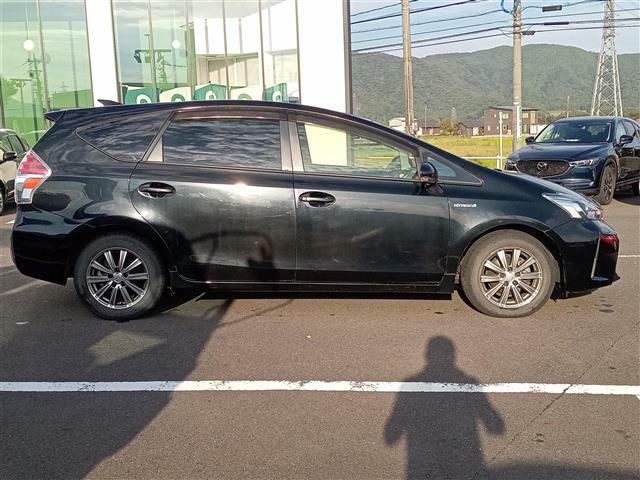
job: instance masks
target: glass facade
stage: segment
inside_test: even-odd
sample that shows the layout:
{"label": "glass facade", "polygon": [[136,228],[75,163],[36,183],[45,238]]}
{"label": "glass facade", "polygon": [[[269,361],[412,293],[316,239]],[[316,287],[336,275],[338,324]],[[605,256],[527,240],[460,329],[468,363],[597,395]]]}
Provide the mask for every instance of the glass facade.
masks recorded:
{"label": "glass facade", "polygon": [[43,112],[54,109],[89,106],[93,104],[91,92],[91,83],[84,0],[55,1],[33,0],[12,1],[2,0],[0,4],[0,25],[2,48],[0,75],[1,89],[1,118],[3,126],[20,132],[32,144],[40,137],[46,128]]}
{"label": "glass facade", "polygon": [[285,101],[299,101],[299,87],[296,0],[174,0],[112,0],[121,96],[124,103],[139,103],[215,99],[243,99]]}
{"label": "glass facade", "polygon": [[[50,110],[93,106],[99,98],[130,104],[195,100],[236,99],[301,102],[300,78],[304,79],[308,104],[344,110],[344,86],[342,20],[342,0],[323,1],[315,0],[0,0],[0,127],[16,130],[32,144],[40,138],[48,126],[43,113]],[[300,44],[307,53],[301,63]],[[324,38],[328,29],[334,33]]]}

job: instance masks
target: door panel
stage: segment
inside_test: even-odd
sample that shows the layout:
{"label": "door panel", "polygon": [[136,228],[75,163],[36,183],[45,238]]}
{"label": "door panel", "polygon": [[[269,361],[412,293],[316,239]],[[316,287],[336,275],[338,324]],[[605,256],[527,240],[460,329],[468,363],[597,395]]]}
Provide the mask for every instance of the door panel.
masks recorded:
{"label": "door panel", "polygon": [[[252,282],[293,281],[295,264],[294,232],[294,208],[291,172],[246,172],[198,167],[179,167],[146,162],[138,165],[130,181],[130,193],[134,206],[165,240],[176,256],[178,272],[189,280],[213,282],[235,281]],[[167,184],[175,189],[175,194],[155,199],[141,194],[138,187],[150,183]]]}
{"label": "door panel", "polygon": [[449,216],[447,199],[440,185],[427,189],[417,180],[417,149],[388,134],[374,129],[328,119],[297,116],[290,126],[294,170],[297,229],[297,262],[296,281],[305,282],[388,283],[438,283],[443,279],[448,243]]}
{"label": "door panel", "polygon": [[179,274],[192,281],[207,282],[245,282],[254,283],[293,282],[295,266],[295,209],[292,172],[281,170],[288,159],[288,148],[282,148],[281,139],[286,138],[286,125],[277,118],[272,119],[207,117],[200,111],[195,119],[191,113],[174,117],[146,161],[138,164],[130,180],[130,193],[133,204],[140,213],[163,237],[175,255]]}
{"label": "door panel", "polygon": [[[426,191],[419,182],[350,178],[303,174],[294,174],[297,220],[297,281],[309,282],[394,283],[440,283],[444,274],[448,243],[449,217],[447,200],[439,186]],[[335,202],[325,206],[313,206],[309,203],[300,201],[300,196],[307,192],[321,192],[335,198]]]}

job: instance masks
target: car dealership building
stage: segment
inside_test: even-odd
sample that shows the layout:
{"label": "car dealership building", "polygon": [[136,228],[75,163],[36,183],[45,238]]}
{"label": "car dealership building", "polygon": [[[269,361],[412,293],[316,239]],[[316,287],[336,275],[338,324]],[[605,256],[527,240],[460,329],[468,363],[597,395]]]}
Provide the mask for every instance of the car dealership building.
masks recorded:
{"label": "car dealership building", "polygon": [[348,31],[348,0],[3,0],[0,5],[2,55],[0,77],[1,84],[1,127],[17,130],[33,144],[47,127],[43,111],[99,105],[98,99],[114,100],[127,104],[212,99],[256,99],[297,102],[348,112],[350,101]]}

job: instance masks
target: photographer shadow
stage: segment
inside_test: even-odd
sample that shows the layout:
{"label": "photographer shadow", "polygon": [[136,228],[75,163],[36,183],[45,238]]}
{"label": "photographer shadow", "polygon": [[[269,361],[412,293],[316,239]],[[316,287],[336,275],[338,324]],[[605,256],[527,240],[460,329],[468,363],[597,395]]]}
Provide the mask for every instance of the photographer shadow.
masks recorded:
{"label": "photographer shadow", "polygon": [[[505,429],[503,418],[493,407],[484,393],[449,393],[399,392],[393,410],[386,423],[384,431],[384,442],[390,446],[396,445],[404,436],[406,443],[406,479],[460,479],[471,478],[484,472],[486,467],[479,437],[479,429],[482,424],[491,434],[503,434]],[[438,336],[428,340],[426,352],[426,365],[422,371],[404,380],[405,382],[452,383],[477,384],[477,380],[459,369],[455,363],[455,346],[448,337]]]}

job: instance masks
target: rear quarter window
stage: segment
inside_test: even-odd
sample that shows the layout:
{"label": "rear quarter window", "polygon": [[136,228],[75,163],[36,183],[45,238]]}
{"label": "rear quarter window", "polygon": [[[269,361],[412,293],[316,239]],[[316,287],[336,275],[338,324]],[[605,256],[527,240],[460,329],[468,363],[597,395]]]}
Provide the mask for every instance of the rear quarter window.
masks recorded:
{"label": "rear quarter window", "polygon": [[129,115],[125,116],[117,116],[77,129],[76,132],[83,140],[117,160],[135,162],[140,161],[155,136],[168,116],[169,112],[162,113]]}

